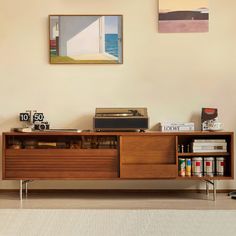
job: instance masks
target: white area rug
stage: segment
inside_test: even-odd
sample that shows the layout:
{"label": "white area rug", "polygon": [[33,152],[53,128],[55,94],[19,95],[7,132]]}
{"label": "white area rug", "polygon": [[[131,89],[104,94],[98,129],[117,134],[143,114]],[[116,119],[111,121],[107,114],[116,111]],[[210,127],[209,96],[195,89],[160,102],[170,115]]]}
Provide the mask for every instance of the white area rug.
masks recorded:
{"label": "white area rug", "polygon": [[59,210],[49,209],[45,210],[33,209],[2,209],[0,212],[0,235],[3,236],[51,236],[95,236],[147,236],[151,235],[164,236],[186,235],[189,236],[196,235],[201,236],[205,235],[224,236],[228,235],[232,236],[236,235],[236,211],[204,210],[199,211],[187,210]]}

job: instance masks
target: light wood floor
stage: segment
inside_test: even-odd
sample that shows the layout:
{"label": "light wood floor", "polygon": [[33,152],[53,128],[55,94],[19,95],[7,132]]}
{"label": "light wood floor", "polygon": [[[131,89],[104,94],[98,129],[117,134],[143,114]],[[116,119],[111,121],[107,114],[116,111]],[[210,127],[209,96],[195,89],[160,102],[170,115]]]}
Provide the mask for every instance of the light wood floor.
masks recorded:
{"label": "light wood floor", "polygon": [[20,202],[18,192],[0,192],[0,209],[6,209],[11,208],[15,209],[19,208],[32,209],[180,209],[184,210],[189,209],[199,210],[203,209],[214,210],[236,210],[236,201],[228,197],[226,193],[217,193],[217,202],[212,201],[212,196],[211,192],[209,198],[203,193],[179,192],[161,192],[159,193],[155,192],[139,193],[133,192],[129,193],[111,192],[113,193],[99,192],[86,193],[82,192],[66,191],[68,192],[41,192],[37,193],[29,191],[28,198]]}

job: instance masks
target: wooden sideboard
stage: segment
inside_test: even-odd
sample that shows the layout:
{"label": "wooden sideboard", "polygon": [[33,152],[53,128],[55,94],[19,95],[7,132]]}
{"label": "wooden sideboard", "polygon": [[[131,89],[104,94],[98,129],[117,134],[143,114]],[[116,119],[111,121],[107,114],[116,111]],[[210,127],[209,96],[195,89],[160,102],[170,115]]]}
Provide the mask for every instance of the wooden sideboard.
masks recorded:
{"label": "wooden sideboard", "polygon": [[[185,180],[201,180],[215,185],[215,180],[229,180],[234,178],[234,136],[232,132],[206,132],[197,131],[193,132],[107,132],[83,132],[79,133],[71,132],[39,132],[23,133],[11,132],[3,133],[2,164],[3,180],[20,180],[22,189],[22,183],[32,180],[52,180],[85,179],[123,180],[134,179],[162,179]],[[182,177],[178,176],[178,157],[197,157],[199,156],[204,157],[215,157],[220,156],[225,157],[225,171],[224,176]],[[188,145],[195,139],[225,139],[227,143],[227,152],[201,153],[194,153],[190,152],[178,153],[178,145]]]}

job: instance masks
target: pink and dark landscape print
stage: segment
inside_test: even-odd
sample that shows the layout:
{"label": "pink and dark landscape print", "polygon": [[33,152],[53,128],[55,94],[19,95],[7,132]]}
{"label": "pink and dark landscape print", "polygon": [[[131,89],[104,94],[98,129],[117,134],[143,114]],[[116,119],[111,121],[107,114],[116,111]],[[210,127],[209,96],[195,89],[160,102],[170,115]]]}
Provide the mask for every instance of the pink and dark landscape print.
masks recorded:
{"label": "pink and dark landscape print", "polygon": [[209,32],[209,15],[208,0],[159,0],[159,33],[166,33],[199,32]]}

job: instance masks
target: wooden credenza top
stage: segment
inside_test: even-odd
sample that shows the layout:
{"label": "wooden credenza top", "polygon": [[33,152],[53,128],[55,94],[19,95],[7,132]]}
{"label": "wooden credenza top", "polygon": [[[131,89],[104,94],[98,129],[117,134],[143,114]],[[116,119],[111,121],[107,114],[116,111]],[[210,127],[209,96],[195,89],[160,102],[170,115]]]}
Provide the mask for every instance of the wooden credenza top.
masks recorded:
{"label": "wooden credenza top", "polygon": [[233,132],[221,131],[201,131],[181,132],[168,132],[156,131],[136,132],[128,132],[130,131],[124,132],[115,131],[109,132],[97,132],[93,131],[89,132],[61,132],[42,131],[40,132],[37,131],[33,132],[4,132],[3,135],[11,135],[18,136],[16,135],[25,136],[73,136],[77,136],[85,135],[85,136],[89,135],[93,136],[94,135],[117,136],[128,136],[132,135],[133,136],[137,135],[139,136],[160,135],[164,135],[162,136],[169,135],[179,136],[184,135],[204,135],[208,136],[221,135],[233,135]]}

